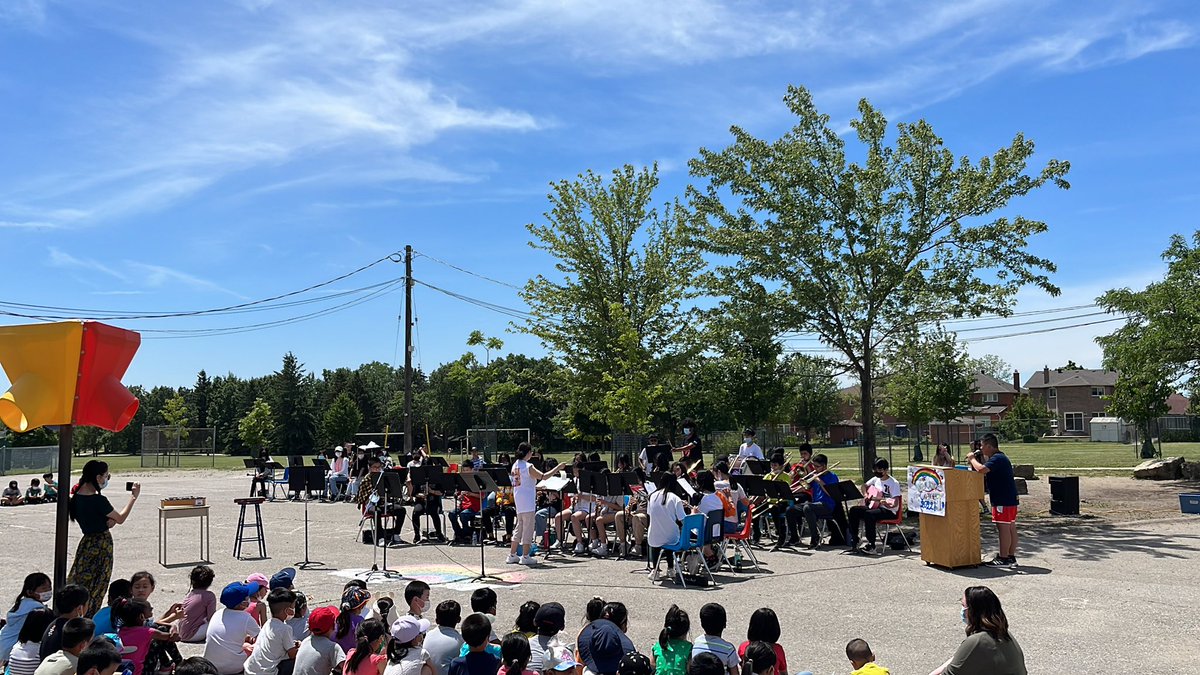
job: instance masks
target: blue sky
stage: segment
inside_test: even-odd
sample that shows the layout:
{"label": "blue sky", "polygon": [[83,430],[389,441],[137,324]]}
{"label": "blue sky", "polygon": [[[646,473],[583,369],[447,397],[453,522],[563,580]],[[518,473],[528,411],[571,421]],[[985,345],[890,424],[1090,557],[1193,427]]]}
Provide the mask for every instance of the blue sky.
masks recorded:
{"label": "blue sky", "polygon": [[[686,163],[700,147],[723,148],[734,123],[761,137],[778,138],[792,123],[781,99],[789,83],[810,87],[820,108],[842,127],[865,96],[896,122],[926,117],[954,151],[976,157],[1007,144],[1018,130],[1038,142],[1038,159],[1069,159],[1071,191],[1046,191],[1017,204],[1019,212],[1051,225],[1032,247],[1058,264],[1062,297],[1022,294],[1018,312],[1085,305],[1110,286],[1141,286],[1163,273],[1159,255],[1171,233],[1193,231],[1199,203],[1200,88],[1195,85],[1200,8],[1189,2],[696,2],[674,5],[614,0],[600,4],[538,0],[487,3],[293,2],[263,0],[187,2],[4,0],[0,4],[0,223],[6,279],[0,301],[126,312],[204,309],[285,293],[339,275],[408,245],[429,256],[514,285],[551,268],[549,258],[528,246],[525,225],[542,219],[548,182],[628,164],[660,163],[663,201],[680,193],[688,181]],[[200,329],[270,321],[338,305],[340,300],[267,313],[169,320],[112,322],[148,332],[127,378],[128,383],[190,385],[197,370],[255,375],[273,371],[288,349],[313,369],[395,359],[402,294],[397,290],[327,316],[268,330],[196,339],[162,339],[147,330]],[[428,370],[462,353],[471,329],[503,337],[507,351],[541,353],[532,337],[505,332],[509,318],[418,287],[418,363]],[[1091,338],[1114,327],[1109,324],[970,344],[971,352],[1000,354],[1027,374],[1070,360],[1098,368],[1100,353]],[[504,306],[522,307],[513,290],[418,257],[415,278]],[[381,283],[402,274],[401,266],[386,263],[322,290],[327,293]],[[963,333],[976,338],[1085,320]],[[973,322],[950,327],[981,328],[997,323]]]}

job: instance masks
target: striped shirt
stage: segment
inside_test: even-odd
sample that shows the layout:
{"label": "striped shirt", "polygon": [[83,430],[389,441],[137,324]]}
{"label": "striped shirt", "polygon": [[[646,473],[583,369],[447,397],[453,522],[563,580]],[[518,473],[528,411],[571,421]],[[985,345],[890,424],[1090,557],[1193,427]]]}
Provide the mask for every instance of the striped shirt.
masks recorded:
{"label": "striped shirt", "polygon": [[720,637],[704,634],[693,641],[691,654],[693,658],[700,653],[706,652],[717,656],[727,669],[732,669],[736,671],[739,667],[740,661],[735,647],[729,642]]}

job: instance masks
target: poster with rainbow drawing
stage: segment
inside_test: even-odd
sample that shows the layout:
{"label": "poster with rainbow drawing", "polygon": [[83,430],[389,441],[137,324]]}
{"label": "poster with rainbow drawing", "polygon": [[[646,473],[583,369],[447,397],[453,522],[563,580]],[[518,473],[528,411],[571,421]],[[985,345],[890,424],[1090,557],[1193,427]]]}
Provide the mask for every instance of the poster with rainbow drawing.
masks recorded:
{"label": "poster with rainbow drawing", "polygon": [[945,477],[943,468],[926,466],[908,466],[908,509],[920,513],[945,517],[946,509]]}

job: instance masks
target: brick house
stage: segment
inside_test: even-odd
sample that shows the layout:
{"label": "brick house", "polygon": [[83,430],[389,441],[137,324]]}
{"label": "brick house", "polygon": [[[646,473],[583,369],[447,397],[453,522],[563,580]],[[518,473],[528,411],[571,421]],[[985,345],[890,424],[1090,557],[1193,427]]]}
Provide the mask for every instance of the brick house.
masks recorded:
{"label": "brick house", "polygon": [[1105,416],[1108,402],[1104,397],[1112,396],[1118,375],[1115,371],[1092,369],[1066,370],[1045,368],[1026,382],[1025,387],[1033,399],[1042,403],[1055,414],[1057,424],[1056,435],[1067,436],[1090,436],[1090,418]]}
{"label": "brick house", "polygon": [[972,412],[975,417],[986,417],[990,420],[992,428],[996,426],[1013,404],[1017,396],[1021,393],[1019,376],[1019,372],[1013,371],[1013,382],[1002,381],[983,373],[976,373],[974,387],[975,392],[972,397],[975,408]]}

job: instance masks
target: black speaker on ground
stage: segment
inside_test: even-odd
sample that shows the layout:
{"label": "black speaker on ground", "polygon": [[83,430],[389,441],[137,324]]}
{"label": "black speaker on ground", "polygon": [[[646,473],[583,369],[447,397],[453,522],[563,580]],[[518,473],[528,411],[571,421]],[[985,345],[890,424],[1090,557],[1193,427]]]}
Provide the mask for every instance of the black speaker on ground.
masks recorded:
{"label": "black speaker on ground", "polygon": [[1079,478],[1076,476],[1050,476],[1049,481],[1051,493],[1050,514],[1055,515],[1080,515]]}

